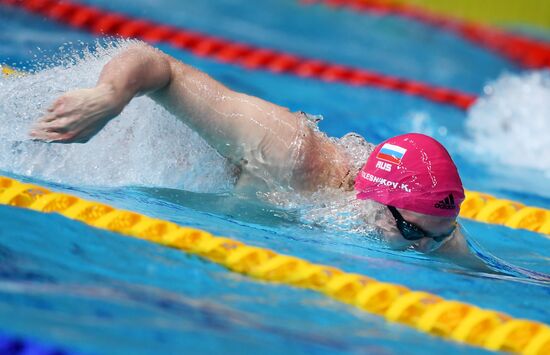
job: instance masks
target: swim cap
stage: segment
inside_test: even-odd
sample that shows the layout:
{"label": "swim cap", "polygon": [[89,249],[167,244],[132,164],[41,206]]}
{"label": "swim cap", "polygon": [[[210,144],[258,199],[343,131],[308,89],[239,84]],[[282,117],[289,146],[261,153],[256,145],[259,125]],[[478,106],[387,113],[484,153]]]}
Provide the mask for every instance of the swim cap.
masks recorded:
{"label": "swim cap", "polygon": [[464,192],[461,180],[455,165],[446,149],[434,139],[422,134],[412,133],[393,137],[379,144],[371,154],[355,180],[355,188],[358,192],[357,199],[370,199],[380,203],[428,215],[446,217],[456,217],[459,213],[460,205],[464,199]]}

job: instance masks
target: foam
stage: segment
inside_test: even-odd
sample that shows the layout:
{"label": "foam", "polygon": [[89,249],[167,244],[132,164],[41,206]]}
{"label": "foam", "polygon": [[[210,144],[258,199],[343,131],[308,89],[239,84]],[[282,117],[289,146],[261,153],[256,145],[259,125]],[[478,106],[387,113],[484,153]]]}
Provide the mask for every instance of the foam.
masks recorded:
{"label": "foam", "polygon": [[94,86],[103,65],[131,41],[111,41],[79,56],[69,51],[62,51],[54,63],[39,65],[44,69],[19,78],[0,78],[0,122],[4,128],[0,132],[0,169],[18,174],[43,178],[52,181],[69,184],[111,186],[137,185],[184,189],[199,192],[220,192],[231,188],[235,182],[231,165],[194,132],[148,97],[135,98],[123,112],[86,144],[50,144],[31,140],[28,134],[30,126],[36,121],[55,98],[68,90]]}
{"label": "foam", "polygon": [[550,145],[550,72],[540,71],[525,73],[521,75],[505,74],[501,76],[495,81],[488,84],[484,89],[484,95],[469,109],[466,126],[469,137],[465,143],[465,148],[473,153],[479,159],[486,161],[496,161],[504,165],[541,170],[546,176],[550,177],[550,154],[548,154]]}

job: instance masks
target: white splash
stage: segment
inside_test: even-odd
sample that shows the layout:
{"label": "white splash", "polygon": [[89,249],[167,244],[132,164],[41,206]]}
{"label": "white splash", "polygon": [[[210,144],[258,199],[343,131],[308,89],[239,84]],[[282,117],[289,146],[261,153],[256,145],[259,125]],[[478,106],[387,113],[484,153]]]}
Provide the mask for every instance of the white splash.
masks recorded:
{"label": "white splash", "polygon": [[[370,235],[374,240],[379,237],[376,233],[379,221],[385,218],[384,214],[380,212],[381,206],[373,201],[360,200],[356,198],[356,191],[344,191],[339,189],[325,188],[310,194],[301,194],[290,191],[275,191],[259,194],[261,198],[284,209],[294,209],[298,214],[300,221],[309,226],[316,226],[341,234]],[[329,138],[336,144],[346,151],[351,158],[352,168],[355,175],[364,164],[375,147],[358,134],[351,132],[339,139]],[[325,135],[318,130],[318,126],[312,126],[318,134]]]}
{"label": "white splash", "polygon": [[4,127],[0,131],[0,169],[18,174],[43,178],[52,181],[71,184],[108,186],[139,185],[176,188],[202,192],[217,192],[230,189],[234,182],[231,166],[194,132],[146,96],[134,99],[119,116],[112,121],[98,134],[86,144],[50,144],[32,141],[28,135],[29,127],[60,94],[72,89],[94,86],[103,65],[115,54],[128,45],[129,41],[118,41],[105,46],[98,46],[94,51],[84,53],[83,57],[68,54],[60,60],[58,64],[33,74],[17,78],[0,78],[0,124]]}
{"label": "white splash", "polygon": [[550,72],[532,72],[521,75],[505,74],[484,88],[485,95],[469,110],[466,125],[471,140],[467,141],[466,148],[474,153],[479,159],[488,160],[496,160],[502,164],[514,167],[524,167],[543,171],[545,175],[550,176]]}

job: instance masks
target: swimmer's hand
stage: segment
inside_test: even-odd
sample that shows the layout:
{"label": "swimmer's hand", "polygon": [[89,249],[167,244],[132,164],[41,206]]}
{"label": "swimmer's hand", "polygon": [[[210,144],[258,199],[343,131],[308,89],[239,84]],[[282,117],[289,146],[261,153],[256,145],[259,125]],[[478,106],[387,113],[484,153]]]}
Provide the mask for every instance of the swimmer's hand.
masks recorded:
{"label": "swimmer's hand", "polygon": [[86,142],[91,138],[108,123],[108,121],[118,115],[122,110],[125,105],[114,99],[113,90],[111,86],[106,84],[101,84],[93,88],[75,90],[64,94],[55,101],[47,111],[47,114],[40,118],[32,128],[30,134],[35,139],[48,142],[53,142],[70,143],[77,142],[82,143]]}

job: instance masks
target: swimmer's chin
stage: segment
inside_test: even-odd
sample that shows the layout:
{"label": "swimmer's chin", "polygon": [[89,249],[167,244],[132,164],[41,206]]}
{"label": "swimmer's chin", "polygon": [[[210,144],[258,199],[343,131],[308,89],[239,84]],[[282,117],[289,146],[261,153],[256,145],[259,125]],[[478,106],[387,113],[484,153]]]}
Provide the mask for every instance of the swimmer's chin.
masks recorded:
{"label": "swimmer's chin", "polygon": [[397,245],[390,243],[386,243],[386,244],[390,250],[397,251],[406,251],[410,249],[411,248],[410,245]]}
{"label": "swimmer's chin", "polygon": [[406,240],[399,235],[395,235],[389,231],[379,230],[376,234],[381,241],[390,249],[396,251],[405,251],[411,249],[412,243]]}

